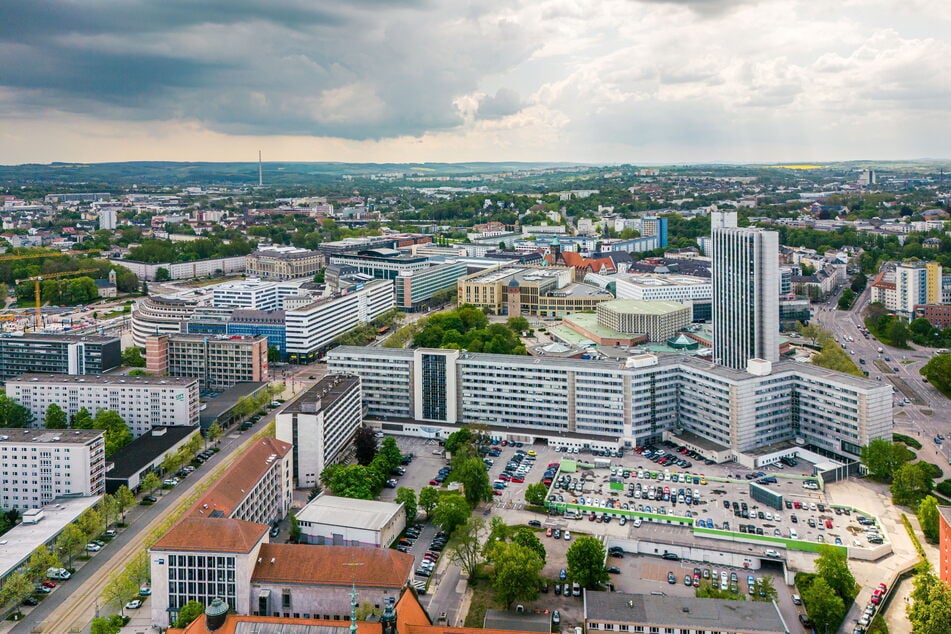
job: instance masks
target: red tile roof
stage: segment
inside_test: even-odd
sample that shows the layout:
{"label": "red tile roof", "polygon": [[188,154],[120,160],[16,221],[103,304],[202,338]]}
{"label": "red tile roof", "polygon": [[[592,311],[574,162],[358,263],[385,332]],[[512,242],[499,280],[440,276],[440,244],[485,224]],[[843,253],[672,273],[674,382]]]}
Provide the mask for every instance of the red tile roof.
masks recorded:
{"label": "red tile roof", "polygon": [[225,473],[201,499],[189,510],[189,515],[210,516],[213,512],[217,511],[229,518],[249,492],[273,464],[267,460],[275,454],[281,459],[292,449],[292,445],[271,437],[264,437],[259,440],[246,451]]}
{"label": "red tile roof", "polygon": [[153,550],[248,553],[268,532],[269,526],[235,519],[186,516],[175,525],[152,546]]}
{"label": "red tile roof", "polygon": [[414,556],[394,550],[368,547],[315,545],[279,544],[263,544],[259,553],[259,560],[252,575],[252,582],[265,583],[295,583],[311,585],[347,586],[355,582],[357,586],[399,588],[405,585],[412,572]]}
{"label": "red tile roof", "polygon": [[[204,616],[199,617],[184,629],[168,629],[166,634],[235,634],[240,623],[254,623],[298,626],[327,627],[340,628],[340,632],[349,632],[349,621],[330,621],[319,619],[299,619],[279,617],[248,616],[244,615],[228,614],[224,624],[216,630],[209,630],[206,626],[206,620]],[[357,626],[357,634],[382,634],[382,624],[358,621]],[[292,631],[303,631],[296,629]]]}

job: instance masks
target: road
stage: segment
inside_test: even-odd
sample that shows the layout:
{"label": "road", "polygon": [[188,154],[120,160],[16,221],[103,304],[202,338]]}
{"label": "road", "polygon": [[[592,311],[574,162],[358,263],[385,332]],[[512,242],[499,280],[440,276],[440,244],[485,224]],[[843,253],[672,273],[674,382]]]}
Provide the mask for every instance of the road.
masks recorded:
{"label": "road", "polygon": [[[870,378],[892,384],[897,390],[895,401],[895,428],[898,432],[918,437],[924,447],[917,452],[922,459],[941,465],[951,464],[951,457],[947,444],[937,445],[932,440],[940,433],[947,436],[951,433],[951,420],[934,416],[935,411],[941,411],[948,406],[948,399],[929,384],[923,381],[919,370],[933,357],[933,350],[912,345],[912,350],[895,348],[883,344],[872,337],[866,338],[859,328],[863,323],[861,315],[870,298],[870,290],[866,289],[856,300],[851,311],[842,311],[835,309],[837,298],[832,298],[827,304],[820,304],[813,309],[814,322],[833,334],[861,369],[868,371]],[[878,354],[879,346],[884,350]]]}
{"label": "road", "polygon": [[[222,468],[230,465],[254,439],[255,432],[269,424],[279,410],[274,410],[257,423],[250,432],[241,433],[231,432],[219,440],[221,451],[216,454],[197,471],[160,497],[157,504],[150,506],[136,505],[126,516],[127,527],[102,550],[82,565],[64,586],[64,590],[58,590],[50,595],[9,631],[18,634],[26,634],[39,632],[61,634],[67,632],[82,631],[99,609],[98,600],[106,583],[115,572],[122,570],[135,555],[142,550],[151,528],[162,523],[177,510],[181,501],[189,496],[201,482],[210,484]],[[304,390],[300,390],[288,399],[289,403]],[[110,614],[112,610],[102,609],[101,614]]]}

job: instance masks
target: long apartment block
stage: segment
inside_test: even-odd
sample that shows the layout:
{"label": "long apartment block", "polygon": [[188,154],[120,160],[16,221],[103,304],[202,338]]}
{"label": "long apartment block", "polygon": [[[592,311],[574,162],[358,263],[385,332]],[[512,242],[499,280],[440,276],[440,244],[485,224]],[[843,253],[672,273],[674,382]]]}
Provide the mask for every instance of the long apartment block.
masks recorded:
{"label": "long apartment block", "polygon": [[528,439],[545,439],[558,445],[570,438],[633,445],[671,433],[691,432],[721,453],[743,454],[784,442],[796,442],[834,459],[857,460],[862,446],[876,438],[890,438],[893,423],[890,388],[876,382],[812,366],[785,361],[773,364],[761,361],[751,364],[750,371],[737,370],[678,355],[639,355],[624,363],[473,353],[455,350],[410,350],[343,346],[328,353],[329,372],[359,375],[367,416],[389,431],[419,431],[482,423],[495,433],[518,434]]}

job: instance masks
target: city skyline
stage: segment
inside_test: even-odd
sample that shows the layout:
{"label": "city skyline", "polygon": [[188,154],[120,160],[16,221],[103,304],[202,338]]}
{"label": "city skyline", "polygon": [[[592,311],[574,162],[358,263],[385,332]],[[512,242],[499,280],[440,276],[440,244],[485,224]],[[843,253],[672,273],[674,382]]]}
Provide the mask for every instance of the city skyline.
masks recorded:
{"label": "city skyline", "polygon": [[61,161],[92,162],[138,160],[227,161],[256,159],[260,149],[266,161],[417,162],[424,161],[547,160],[591,163],[758,162],[941,158],[948,152],[942,141],[950,135],[951,71],[944,62],[950,51],[951,6],[937,0],[844,2],[829,6],[794,0],[658,0],[487,2],[465,7],[417,2],[304,3],[291,0],[271,3],[102,2],[87,6],[55,1],[11,5],[0,34],[7,70],[0,82],[2,164]]}

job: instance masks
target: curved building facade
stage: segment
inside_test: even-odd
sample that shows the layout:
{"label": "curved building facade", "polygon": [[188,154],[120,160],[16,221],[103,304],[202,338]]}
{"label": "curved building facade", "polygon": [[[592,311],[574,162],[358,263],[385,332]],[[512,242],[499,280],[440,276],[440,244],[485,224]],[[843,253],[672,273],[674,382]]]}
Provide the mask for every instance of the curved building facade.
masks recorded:
{"label": "curved building facade", "polygon": [[201,304],[200,300],[184,299],[175,297],[154,296],[148,297],[137,303],[132,312],[132,332],[134,346],[145,347],[147,337],[164,334],[176,334],[182,332],[182,323],[190,318]]}

